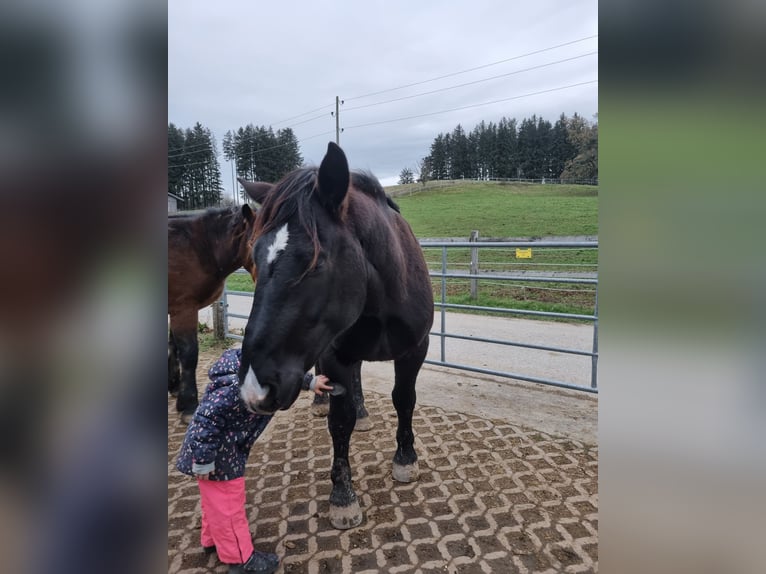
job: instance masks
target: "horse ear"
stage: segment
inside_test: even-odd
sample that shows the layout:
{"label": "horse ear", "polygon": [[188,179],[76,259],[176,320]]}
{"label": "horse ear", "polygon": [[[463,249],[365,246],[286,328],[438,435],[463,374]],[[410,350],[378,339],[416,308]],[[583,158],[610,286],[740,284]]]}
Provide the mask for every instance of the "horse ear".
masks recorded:
{"label": "horse ear", "polygon": [[338,212],[348,190],[350,175],[347,159],[342,149],[333,142],[329,142],[326,154],[321,163],[318,174],[319,199],[330,212]]}
{"label": "horse ear", "polygon": [[273,184],[262,182],[251,182],[238,178],[239,183],[242,185],[249,197],[259,204],[262,204],[266,196],[271,190],[273,188]]}
{"label": "horse ear", "polygon": [[249,205],[245,203],[242,207],[241,211],[244,219],[246,222],[250,223],[254,220],[255,216],[254,212]]}

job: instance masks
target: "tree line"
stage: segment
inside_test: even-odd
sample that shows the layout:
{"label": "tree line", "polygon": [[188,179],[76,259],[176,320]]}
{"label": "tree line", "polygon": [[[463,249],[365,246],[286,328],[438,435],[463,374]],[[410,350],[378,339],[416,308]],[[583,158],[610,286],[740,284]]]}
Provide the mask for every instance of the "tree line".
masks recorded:
{"label": "tree line", "polygon": [[[180,199],[180,209],[185,210],[201,209],[222,204],[223,188],[216,141],[210,130],[198,122],[191,128],[182,129],[172,123],[168,123],[168,191]],[[274,132],[271,127],[249,125],[227,131],[222,142],[223,159],[234,162],[236,175],[249,180],[276,182],[285,174],[301,165],[302,159],[297,139],[290,127]]]}
{"label": "tree line", "polygon": [[223,189],[217,157],[216,142],[210,130],[197,122],[193,128],[181,129],[172,123],[168,123],[168,192],[180,197],[180,208],[186,210],[198,209],[220,204]]}
{"label": "tree line", "polygon": [[[504,117],[497,123],[483,121],[467,133],[459,123],[452,132],[438,134],[431,144],[429,155],[421,159],[416,169],[420,181],[468,178],[473,179],[495,179],[499,178],[583,180],[598,178],[598,121],[590,122],[576,113],[569,119],[563,112],[555,124],[535,115],[519,122],[514,118],[509,119]],[[400,183],[408,183],[414,180],[413,170],[405,167],[400,174]]]}
{"label": "tree line", "polygon": [[[587,121],[576,113],[570,118],[562,113],[555,124],[534,115],[519,122],[504,117],[497,123],[483,121],[467,133],[459,123],[452,132],[437,134],[430,147],[430,153],[419,162],[415,170],[406,167],[400,174],[399,184],[420,181],[467,178],[472,179],[496,179],[501,178],[582,180],[598,178],[598,123]],[[191,128],[183,129],[168,123],[168,190],[181,200],[180,208],[186,210],[200,209],[221,204],[223,189],[216,141],[210,130],[198,122]],[[290,127],[275,131],[270,127],[250,125],[227,131],[222,142],[223,159],[234,162],[236,175],[248,180],[275,182],[303,163],[297,138]]]}
{"label": "tree line", "polygon": [[271,127],[248,125],[233,131],[227,131],[222,142],[224,158],[228,161],[234,160],[237,176],[252,181],[277,182],[285,175],[302,164],[303,160],[297,139],[291,128],[280,129],[275,132]]}

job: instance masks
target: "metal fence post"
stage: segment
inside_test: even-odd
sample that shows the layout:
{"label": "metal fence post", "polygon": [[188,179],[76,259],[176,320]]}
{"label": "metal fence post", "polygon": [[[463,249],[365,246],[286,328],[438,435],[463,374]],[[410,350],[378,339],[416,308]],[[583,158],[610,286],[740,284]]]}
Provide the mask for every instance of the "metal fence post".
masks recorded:
{"label": "metal fence post", "polygon": [[597,375],[598,353],[598,284],[596,284],[595,291],[594,316],[593,331],[592,367],[591,384],[591,388],[596,389],[597,387]]}
{"label": "metal fence post", "polygon": [[[470,274],[474,275],[478,275],[479,259],[478,248],[472,248],[470,255]],[[471,300],[476,300],[478,296],[478,279],[471,279],[470,286],[470,296]],[[479,230],[472,230],[469,239],[470,242],[477,242],[479,237]]]}
{"label": "metal fence post", "polygon": [[446,284],[447,262],[447,246],[442,246],[442,260],[441,283],[441,338],[440,343],[441,361],[446,363],[446,352],[445,348],[446,340],[446,306],[445,308],[446,300]]}

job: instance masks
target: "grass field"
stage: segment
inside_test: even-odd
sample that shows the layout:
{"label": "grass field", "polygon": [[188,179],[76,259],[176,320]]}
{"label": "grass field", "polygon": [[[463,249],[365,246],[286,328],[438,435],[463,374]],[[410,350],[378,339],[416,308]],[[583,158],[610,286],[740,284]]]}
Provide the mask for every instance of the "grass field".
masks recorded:
{"label": "grass field", "polygon": [[[468,183],[449,188],[433,190],[396,198],[402,213],[419,239],[455,237],[463,237],[467,240],[472,230],[479,230],[481,238],[528,237],[578,235],[598,235],[598,188],[593,186],[478,183]],[[593,314],[595,302],[595,289],[593,285],[496,281],[480,280],[478,299],[471,302],[469,295],[470,281],[463,279],[448,279],[446,289],[448,302],[510,308],[583,314]],[[531,270],[597,271],[598,252],[591,249],[533,249],[533,259],[516,259],[514,250],[484,249],[479,251],[479,269],[488,272],[509,272]],[[448,249],[448,270],[468,272],[470,260],[470,249]],[[248,274],[234,274],[227,281],[227,287],[232,290],[253,291],[254,285]],[[430,269],[437,270],[441,268],[441,249],[424,249]],[[441,280],[435,277],[432,281],[436,300],[440,298]]]}
{"label": "grass field", "polygon": [[470,183],[463,186],[434,190],[395,198],[402,212],[418,238],[439,237],[469,237],[472,230],[479,230],[481,237],[537,237],[551,235],[596,235],[598,231],[598,188],[593,186],[479,183]]}

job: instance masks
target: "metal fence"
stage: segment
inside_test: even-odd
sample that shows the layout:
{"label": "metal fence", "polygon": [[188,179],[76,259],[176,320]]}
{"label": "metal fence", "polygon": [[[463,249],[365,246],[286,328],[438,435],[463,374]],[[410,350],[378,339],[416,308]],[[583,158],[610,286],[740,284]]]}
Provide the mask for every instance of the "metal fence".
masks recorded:
{"label": "metal fence", "polygon": [[[439,339],[440,353],[438,360],[427,359],[426,363],[470,371],[594,393],[598,392],[597,377],[598,355],[598,330],[597,277],[567,277],[553,274],[487,273],[479,273],[472,257],[471,272],[463,273],[448,269],[447,250],[469,248],[474,252],[480,249],[598,249],[597,241],[551,242],[438,242],[420,241],[423,249],[441,249],[441,269],[430,272],[431,277],[440,280],[440,296],[434,305],[440,312],[440,324],[430,333]],[[452,279],[467,279],[473,282],[483,281],[544,283],[592,285],[596,288],[594,311],[592,315],[461,304],[447,303],[447,281]],[[566,319],[593,322],[592,348],[588,350],[557,347],[533,344],[524,342],[478,337],[446,331],[446,309],[472,312]],[[446,340],[450,338],[559,353],[591,357],[591,381],[589,387],[568,382],[504,371],[483,368],[471,365],[459,364],[448,361],[446,354]]]}
{"label": "metal fence", "polygon": [[[596,272],[588,274],[592,276],[567,276],[557,272],[509,272],[489,273],[479,272],[475,254],[480,249],[598,249],[598,241],[465,242],[424,240],[420,242],[424,251],[438,249],[441,253],[441,265],[430,265],[430,277],[438,283],[438,294],[435,298],[435,312],[439,312],[439,318],[430,334],[439,341],[438,359],[426,359],[425,363],[457,369],[592,393],[598,393],[597,375],[598,359],[598,281]],[[452,303],[448,303],[447,288],[448,280],[470,280],[473,289],[477,282],[509,282],[553,284],[593,285],[595,290],[593,314],[581,314]],[[447,331],[446,311],[451,309],[460,312],[566,320],[592,323],[592,345],[590,349],[575,349],[470,335]],[[590,357],[590,386],[526,374],[486,368],[475,365],[456,363],[448,360],[446,345],[448,339],[471,341],[485,345],[499,345],[562,354]],[[231,331],[230,322],[231,318],[247,320],[248,315],[229,311],[230,297],[242,297],[252,299],[252,292],[225,289],[220,302],[223,309],[224,332],[226,337],[241,340],[242,336]],[[448,250],[469,249],[472,254],[472,263],[468,274],[457,270],[455,265],[450,269],[448,265]],[[574,273],[570,275],[583,275],[583,273]]]}

